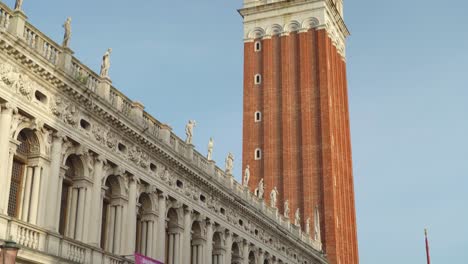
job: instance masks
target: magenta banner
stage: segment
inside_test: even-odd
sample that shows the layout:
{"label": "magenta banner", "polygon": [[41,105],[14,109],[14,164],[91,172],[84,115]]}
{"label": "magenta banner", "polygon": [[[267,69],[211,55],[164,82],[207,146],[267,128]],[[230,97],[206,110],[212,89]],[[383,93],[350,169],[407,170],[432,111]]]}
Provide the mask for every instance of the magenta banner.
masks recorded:
{"label": "magenta banner", "polygon": [[139,254],[135,253],[135,263],[138,264],[165,264],[162,262],[160,262],[156,260],[143,256]]}

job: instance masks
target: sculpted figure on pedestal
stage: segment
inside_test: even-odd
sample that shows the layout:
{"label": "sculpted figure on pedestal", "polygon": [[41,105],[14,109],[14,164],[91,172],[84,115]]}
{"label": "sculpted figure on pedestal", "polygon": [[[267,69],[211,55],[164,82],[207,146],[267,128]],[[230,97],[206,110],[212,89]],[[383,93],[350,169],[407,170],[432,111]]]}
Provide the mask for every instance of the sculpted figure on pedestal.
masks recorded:
{"label": "sculpted figure on pedestal", "polygon": [[265,187],[263,178],[262,178],[259,183],[257,188],[256,193],[258,197],[258,198],[263,199],[264,197],[264,189]]}
{"label": "sculpted figure on pedestal", "polygon": [[22,10],[23,0],[16,0],[15,6],[15,10]]}
{"label": "sculpted figure on pedestal", "polygon": [[295,224],[296,226],[300,226],[300,219],[301,221],[300,214],[300,210],[298,207],[295,213]]}
{"label": "sculpted figure on pedestal", "polygon": [[247,187],[250,179],[250,169],[249,165],[247,165],[245,170],[244,173],[244,177],[243,186]]}
{"label": "sculpted figure on pedestal", "polygon": [[321,240],[320,227],[320,217],[319,210],[318,206],[316,206],[315,211],[314,228],[314,240],[319,241]]}
{"label": "sculpted figure on pedestal", "polygon": [[208,152],[207,157],[208,161],[211,161],[212,159],[214,144],[213,138],[210,138],[208,145]]}
{"label": "sculpted figure on pedestal", "polygon": [[72,32],[71,25],[71,17],[68,17],[66,21],[63,26],[65,30],[64,35],[63,43],[62,46],[67,48],[69,45],[71,37]]}
{"label": "sculpted figure on pedestal", "polygon": [[284,216],[285,218],[289,218],[290,209],[289,206],[289,200],[286,200],[284,204]]}
{"label": "sculpted figure on pedestal", "polygon": [[110,54],[112,53],[112,49],[110,48],[109,48],[104,55],[102,61],[100,76],[103,78],[105,78],[109,77],[110,61]]}
{"label": "sculpted figure on pedestal", "polygon": [[271,207],[276,209],[277,207],[277,197],[279,194],[279,190],[278,192],[276,185],[272,190],[270,194],[270,205]]}
{"label": "sculpted figure on pedestal", "polygon": [[232,175],[233,169],[233,167],[234,157],[232,153],[229,153],[225,161],[225,170],[226,174],[231,175]]}
{"label": "sculpted figure on pedestal", "polygon": [[194,120],[189,120],[185,128],[186,136],[186,143],[188,144],[192,144],[193,138],[193,130],[196,125],[196,121]]}
{"label": "sculpted figure on pedestal", "polygon": [[306,226],[305,231],[307,235],[310,235],[310,218],[307,218],[306,221]]}

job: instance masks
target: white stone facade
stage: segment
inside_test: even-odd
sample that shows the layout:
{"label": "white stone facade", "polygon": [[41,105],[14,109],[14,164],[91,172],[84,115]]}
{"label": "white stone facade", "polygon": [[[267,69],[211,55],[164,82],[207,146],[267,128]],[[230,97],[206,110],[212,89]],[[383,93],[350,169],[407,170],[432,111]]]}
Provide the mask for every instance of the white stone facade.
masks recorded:
{"label": "white stone facade", "polygon": [[12,239],[21,245],[18,263],[133,263],[132,254],[137,252],[169,264],[219,264],[328,263],[321,253],[321,242],[313,239],[267,204],[250,193],[229,174],[221,169],[171,132],[171,128],[161,123],[145,112],[141,104],[131,101],[112,86],[109,78],[95,73],[72,56],[72,51],[57,44],[26,21],[26,17],[21,10],[12,10],[0,2],[0,240]]}

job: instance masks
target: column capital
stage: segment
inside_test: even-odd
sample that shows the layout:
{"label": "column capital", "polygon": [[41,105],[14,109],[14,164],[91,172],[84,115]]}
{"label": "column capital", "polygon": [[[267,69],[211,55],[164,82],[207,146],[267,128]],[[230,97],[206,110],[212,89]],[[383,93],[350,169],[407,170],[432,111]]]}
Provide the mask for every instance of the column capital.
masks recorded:
{"label": "column capital", "polygon": [[18,110],[16,106],[9,102],[5,102],[5,103],[0,104],[0,112],[6,111],[4,112],[12,114],[17,114],[18,112]]}

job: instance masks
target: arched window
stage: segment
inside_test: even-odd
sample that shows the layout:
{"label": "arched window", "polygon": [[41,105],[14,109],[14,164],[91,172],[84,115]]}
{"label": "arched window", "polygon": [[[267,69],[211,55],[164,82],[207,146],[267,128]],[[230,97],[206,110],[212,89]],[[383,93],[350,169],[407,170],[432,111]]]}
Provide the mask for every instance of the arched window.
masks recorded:
{"label": "arched window", "polygon": [[256,41],[254,44],[254,48],[255,52],[257,52],[261,51],[262,45],[261,46],[261,41]]}
{"label": "arched window", "polygon": [[255,122],[261,122],[262,118],[262,115],[260,111],[256,111],[255,114],[254,118]]}
{"label": "arched window", "polygon": [[258,149],[255,149],[255,155],[254,153],[255,157],[255,160],[261,160],[262,158],[262,152],[260,148],[256,148]]}
{"label": "arched window", "polygon": [[121,185],[119,177],[114,175],[112,175],[107,178],[104,188],[105,192],[102,209],[101,244],[101,248],[114,254],[120,254],[123,241],[124,225],[123,221],[124,217],[123,212],[123,206],[126,202],[123,198]]}
{"label": "arched window", "polygon": [[256,260],[255,255],[253,251],[252,250],[249,254],[248,263],[251,264],[256,264]]}
{"label": "arched window", "polygon": [[180,236],[181,230],[179,226],[178,219],[178,213],[176,209],[172,208],[169,211],[167,216],[168,222],[166,230],[166,259],[165,263],[170,264],[176,264],[180,263],[180,259],[178,259],[179,255],[177,253],[180,249]]}
{"label": "arched window", "polygon": [[213,236],[213,243],[212,260],[212,264],[222,264],[224,256],[224,252],[225,250],[223,247],[223,237],[222,233],[218,232],[216,232]]}
{"label": "arched window", "polygon": [[11,180],[9,192],[8,208],[7,212],[9,216],[23,220],[23,221],[35,224],[37,220],[38,209],[39,205],[40,185],[42,174],[42,169],[37,162],[37,159],[40,155],[40,148],[38,138],[32,130],[28,129],[24,129],[18,134],[17,139],[20,143],[17,148],[11,166]]}
{"label": "arched window", "polygon": [[139,199],[139,207],[137,215],[136,241],[136,251],[142,255],[152,257],[152,250],[154,230],[154,223],[155,221],[153,212],[151,199],[147,193],[143,193]]}
{"label": "arched window", "polygon": [[199,223],[198,221],[193,223],[192,228],[191,252],[191,264],[203,264],[203,248],[204,240],[202,236],[200,221]]}
{"label": "arched window", "polygon": [[83,186],[79,187],[79,181],[84,180],[84,168],[81,159],[76,155],[70,155],[67,159],[65,164],[67,168],[62,184],[61,200],[59,226],[59,233],[63,235],[74,239],[81,240],[84,228],[84,218],[86,194],[86,190]]}
{"label": "arched window", "polygon": [[254,83],[257,85],[261,84],[262,80],[262,78],[260,74],[256,74],[254,78]]}
{"label": "arched window", "polygon": [[242,263],[242,259],[239,246],[238,243],[233,243],[231,250],[232,254],[231,259],[232,257],[231,262],[233,264],[240,264]]}

